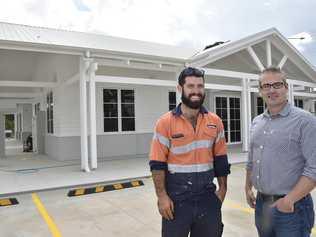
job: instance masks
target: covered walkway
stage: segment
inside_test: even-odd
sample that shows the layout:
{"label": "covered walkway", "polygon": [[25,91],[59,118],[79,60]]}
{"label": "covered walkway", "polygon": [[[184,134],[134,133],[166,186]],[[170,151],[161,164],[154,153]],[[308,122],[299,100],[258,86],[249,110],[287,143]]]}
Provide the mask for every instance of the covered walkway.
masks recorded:
{"label": "covered walkway", "polygon": [[[138,178],[143,177],[151,176],[148,165],[148,158],[142,155],[130,157],[113,157],[113,159],[99,160],[99,168],[93,172],[87,173],[80,170],[81,165],[79,160],[67,161],[55,161],[44,155],[38,155],[30,153],[23,153],[25,154],[9,155],[4,159],[0,159],[0,196],[6,196],[15,193],[28,192],[42,190],[46,190],[72,186],[85,185],[100,183],[107,183],[121,180]],[[238,163],[245,162],[247,157],[247,153],[242,153],[240,147],[235,147],[230,149],[229,154],[229,159],[230,163]]]}

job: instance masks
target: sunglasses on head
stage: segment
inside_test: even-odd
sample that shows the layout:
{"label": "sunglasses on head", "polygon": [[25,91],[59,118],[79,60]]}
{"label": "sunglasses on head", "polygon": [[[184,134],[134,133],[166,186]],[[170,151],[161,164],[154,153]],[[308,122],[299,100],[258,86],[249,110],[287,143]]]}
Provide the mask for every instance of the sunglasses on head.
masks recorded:
{"label": "sunglasses on head", "polygon": [[200,77],[204,77],[205,72],[204,71],[204,70],[191,67],[189,67],[185,68],[182,72],[181,71],[182,77],[193,76]]}

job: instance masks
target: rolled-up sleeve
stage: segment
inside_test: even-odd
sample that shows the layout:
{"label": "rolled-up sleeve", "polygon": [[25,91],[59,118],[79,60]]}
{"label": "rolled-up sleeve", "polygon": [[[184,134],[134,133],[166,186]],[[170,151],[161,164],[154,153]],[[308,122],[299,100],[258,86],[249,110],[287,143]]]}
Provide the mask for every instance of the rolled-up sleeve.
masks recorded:
{"label": "rolled-up sleeve", "polygon": [[301,146],[303,155],[305,159],[305,164],[303,172],[303,176],[309,177],[310,178],[315,181],[316,181],[316,117],[314,117],[310,116],[303,126],[301,132]]}

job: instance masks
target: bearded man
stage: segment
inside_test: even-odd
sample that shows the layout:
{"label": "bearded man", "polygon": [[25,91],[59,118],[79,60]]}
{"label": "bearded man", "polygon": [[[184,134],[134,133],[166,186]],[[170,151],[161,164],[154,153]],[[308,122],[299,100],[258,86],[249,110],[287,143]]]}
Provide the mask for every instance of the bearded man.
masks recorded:
{"label": "bearded man", "polygon": [[[196,68],[188,67],[179,74],[177,90],[181,95],[182,102],[173,110],[160,117],[156,124],[150,152],[150,166],[158,200],[158,208],[162,218],[162,237],[187,237],[190,232],[190,237],[218,237],[222,235],[223,227],[221,215],[221,207],[227,191],[227,176],[230,172],[230,166],[228,162],[224,128],[221,119],[215,114],[210,112],[202,105],[205,97],[205,86],[204,72]],[[214,177],[217,177],[218,187],[213,183]]]}

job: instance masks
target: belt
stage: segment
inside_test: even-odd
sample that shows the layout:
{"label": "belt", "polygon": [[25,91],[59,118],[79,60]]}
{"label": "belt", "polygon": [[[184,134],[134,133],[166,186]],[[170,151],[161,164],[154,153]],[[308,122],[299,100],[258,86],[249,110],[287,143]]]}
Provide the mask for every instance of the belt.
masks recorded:
{"label": "belt", "polygon": [[259,198],[260,198],[265,202],[274,202],[281,198],[285,197],[287,195],[272,195],[266,194],[259,192],[258,193]]}

